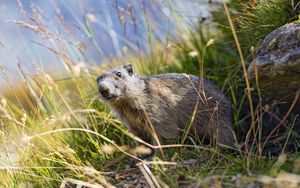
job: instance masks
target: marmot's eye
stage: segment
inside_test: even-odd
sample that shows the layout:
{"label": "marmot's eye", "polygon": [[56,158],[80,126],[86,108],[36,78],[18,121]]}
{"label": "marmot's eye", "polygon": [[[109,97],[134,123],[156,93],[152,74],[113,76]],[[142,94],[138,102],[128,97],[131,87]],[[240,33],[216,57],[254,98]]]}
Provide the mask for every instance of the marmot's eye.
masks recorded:
{"label": "marmot's eye", "polygon": [[121,77],[121,72],[117,72],[116,75],[119,77]]}

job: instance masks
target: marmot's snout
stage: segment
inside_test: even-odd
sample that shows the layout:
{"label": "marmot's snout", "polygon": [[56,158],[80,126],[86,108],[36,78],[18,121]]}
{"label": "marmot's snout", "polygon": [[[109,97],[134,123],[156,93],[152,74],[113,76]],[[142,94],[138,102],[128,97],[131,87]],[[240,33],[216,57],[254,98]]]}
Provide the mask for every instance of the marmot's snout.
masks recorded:
{"label": "marmot's snout", "polygon": [[109,97],[110,93],[109,88],[108,89],[105,85],[101,84],[103,85],[99,85],[99,92],[102,96],[103,97],[107,99]]}
{"label": "marmot's snout", "polygon": [[113,84],[109,82],[105,79],[106,77],[102,75],[97,78],[98,88],[99,93],[103,98],[107,100],[111,100],[117,97],[116,96],[114,93],[114,88]]}

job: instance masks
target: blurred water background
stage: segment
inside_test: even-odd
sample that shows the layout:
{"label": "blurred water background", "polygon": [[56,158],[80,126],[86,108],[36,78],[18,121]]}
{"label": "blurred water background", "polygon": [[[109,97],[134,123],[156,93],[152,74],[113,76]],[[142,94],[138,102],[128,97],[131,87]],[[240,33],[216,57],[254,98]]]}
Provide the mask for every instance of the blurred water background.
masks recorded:
{"label": "blurred water background", "polygon": [[[6,87],[7,82],[5,76],[11,79],[11,82],[19,82],[21,78],[20,75],[20,67],[33,75],[40,69],[56,73],[58,78],[63,72],[60,61],[55,53],[55,49],[59,51],[63,48],[72,56],[74,64],[100,63],[124,56],[129,53],[136,54],[147,51],[155,41],[167,43],[169,39],[177,35],[178,27],[184,33],[186,27],[192,27],[200,21],[210,17],[209,10],[212,4],[220,2],[221,1],[197,0],[103,0],[49,0],[45,1],[35,0],[0,0],[0,62],[1,70],[5,72],[5,75],[1,74],[0,83],[1,85],[0,90]],[[47,32],[42,29],[47,27]],[[60,41],[63,38],[64,42]]]}

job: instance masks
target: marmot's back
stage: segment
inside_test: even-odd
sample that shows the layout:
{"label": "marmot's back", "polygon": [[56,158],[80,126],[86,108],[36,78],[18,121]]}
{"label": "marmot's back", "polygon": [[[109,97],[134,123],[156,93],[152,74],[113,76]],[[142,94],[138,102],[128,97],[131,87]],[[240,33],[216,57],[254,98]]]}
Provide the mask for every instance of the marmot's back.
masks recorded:
{"label": "marmot's back", "polygon": [[162,74],[152,76],[144,77],[146,84],[148,100],[148,109],[150,112],[152,121],[155,122],[156,128],[163,138],[167,140],[179,138],[186,126],[188,126],[194,113],[194,117],[191,129],[192,133],[201,139],[208,138],[214,138],[223,144],[232,145],[233,143],[233,136],[231,131],[232,125],[231,110],[231,104],[223,94],[219,88],[209,81],[203,79],[203,89],[199,93],[200,79],[195,76],[183,74]]}
{"label": "marmot's back", "polygon": [[217,87],[212,83],[204,79],[202,86],[198,77],[184,74],[165,74],[141,77],[134,72],[131,65],[123,65],[99,76],[97,80],[99,85],[99,91],[102,97],[128,126],[131,131],[144,139],[149,138],[155,145],[157,140],[153,138],[153,127],[161,143],[172,142],[180,138],[187,127],[190,127],[189,132],[199,140],[208,139],[212,142],[217,142],[231,146],[233,145],[232,120],[231,115],[231,104]]}

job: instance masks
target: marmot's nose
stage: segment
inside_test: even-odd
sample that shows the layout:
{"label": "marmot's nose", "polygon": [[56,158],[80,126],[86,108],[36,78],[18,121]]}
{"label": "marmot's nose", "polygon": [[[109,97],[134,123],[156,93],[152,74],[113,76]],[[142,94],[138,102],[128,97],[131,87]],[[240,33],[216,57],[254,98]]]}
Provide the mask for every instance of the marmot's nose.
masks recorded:
{"label": "marmot's nose", "polygon": [[102,85],[99,85],[99,93],[105,98],[107,98],[109,96],[109,92],[110,93],[108,88]]}

